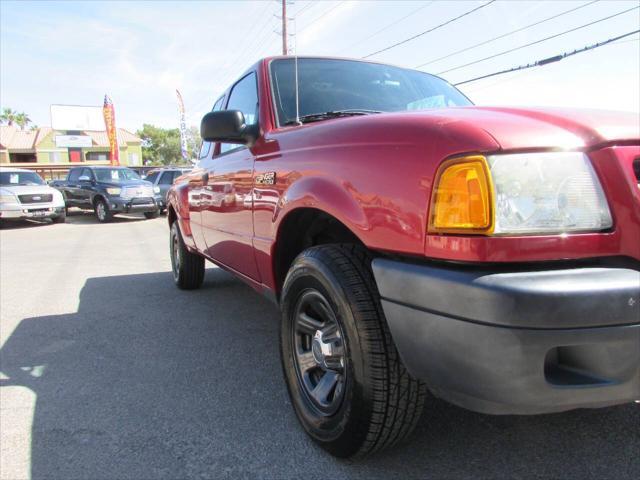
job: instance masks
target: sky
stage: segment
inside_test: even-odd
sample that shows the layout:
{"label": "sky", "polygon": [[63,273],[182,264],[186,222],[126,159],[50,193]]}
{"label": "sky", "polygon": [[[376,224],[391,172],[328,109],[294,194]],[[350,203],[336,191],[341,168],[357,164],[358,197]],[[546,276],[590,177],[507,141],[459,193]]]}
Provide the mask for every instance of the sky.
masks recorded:
{"label": "sky", "polygon": [[[280,0],[240,1],[213,1],[23,2],[0,0],[0,107],[26,112],[37,126],[50,125],[50,104],[101,105],[106,93],[115,102],[117,125],[135,131],[145,123],[176,129],[179,124],[175,89],[181,89],[189,125],[196,125],[225,88],[258,58],[282,53],[280,31]],[[419,69],[439,75],[453,83],[571,51],[640,29],[640,1],[588,0],[539,2],[512,0],[498,0],[441,27],[445,23],[489,1],[335,0],[307,1],[288,1],[289,42],[299,55],[310,54],[361,58],[426,31],[433,30],[368,58],[411,68],[424,64]],[[640,112],[640,34],[635,34],[617,42],[548,65],[465,84],[458,87],[478,105],[561,106]],[[628,10],[634,10],[510,53],[501,53]],[[576,10],[549,21],[544,20],[572,9]]]}

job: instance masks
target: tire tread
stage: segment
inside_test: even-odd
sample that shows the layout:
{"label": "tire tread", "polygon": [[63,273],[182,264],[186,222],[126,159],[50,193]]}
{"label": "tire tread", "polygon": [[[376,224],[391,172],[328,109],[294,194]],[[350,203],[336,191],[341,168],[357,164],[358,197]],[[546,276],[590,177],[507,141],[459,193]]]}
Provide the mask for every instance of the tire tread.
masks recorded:
{"label": "tire tread", "polygon": [[421,417],[426,397],[426,387],[424,383],[412,377],[406,369],[395,346],[385,318],[376,284],[370,267],[372,258],[371,254],[361,246],[352,244],[328,244],[307,249],[302,255],[322,256],[330,261],[330,267],[344,282],[343,286],[359,325],[359,330],[371,364],[372,376],[373,406],[365,440],[354,456],[363,457],[393,446],[407,438],[412,432]]}
{"label": "tire tread", "polygon": [[190,290],[197,289],[203,284],[205,269],[205,258],[189,251],[184,243],[179,227],[174,222],[174,227],[179,240],[180,269],[176,283],[179,288],[185,290]]}

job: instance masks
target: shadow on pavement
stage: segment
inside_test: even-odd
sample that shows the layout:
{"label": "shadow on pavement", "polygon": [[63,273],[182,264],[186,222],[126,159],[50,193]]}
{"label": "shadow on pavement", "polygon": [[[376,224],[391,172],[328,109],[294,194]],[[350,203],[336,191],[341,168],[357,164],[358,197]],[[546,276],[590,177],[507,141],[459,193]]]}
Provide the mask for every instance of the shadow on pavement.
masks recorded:
{"label": "shadow on pavement", "polygon": [[[0,222],[0,230],[12,230],[28,228],[34,228],[48,226],[52,225],[51,220],[47,219],[38,220],[27,219],[23,220],[5,220]],[[71,224],[74,225],[91,225],[100,223],[97,219],[92,211],[85,211],[77,209],[72,209],[67,215],[65,223],[59,225]],[[119,214],[114,216],[109,223],[111,224],[128,223],[147,220],[143,214],[133,213],[129,214]]]}
{"label": "shadow on pavement", "polygon": [[30,388],[37,396],[32,433],[32,478],[236,478],[240,477],[281,478],[497,478],[512,477],[639,478],[640,410],[635,405],[534,417],[492,417],[468,412],[434,399],[409,444],[360,462],[338,461],[327,455],[306,438],[291,411],[280,369],[278,347],[278,313],[274,307],[248,287],[218,269],[208,270],[204,288],[196,292],[177,291],[168,272],[88,279],[81,292],[78,313],[24,319],[0,351],[0,368],[7,377],[0,385],[20,385]]}
{"label": "shadow on pavement", "polygon": [[[93,211],[87,210],[80,210],[75,208],[70,210],[66,218],[66,223],[76,225],[98,224],[100,223],[97,219]],[[142,213],[132,213],[130,214],[118,214],[112,217],[109,224],[128,223],[147,220]]]}
{"label": "shadow on pavement", "polygon": [[5,230],[13,230],[29,228],[34,228],[48,226],[53,223],[48,219],[38,220],[34,220],[26,219],[24,220],[0,220],[0,231]]}

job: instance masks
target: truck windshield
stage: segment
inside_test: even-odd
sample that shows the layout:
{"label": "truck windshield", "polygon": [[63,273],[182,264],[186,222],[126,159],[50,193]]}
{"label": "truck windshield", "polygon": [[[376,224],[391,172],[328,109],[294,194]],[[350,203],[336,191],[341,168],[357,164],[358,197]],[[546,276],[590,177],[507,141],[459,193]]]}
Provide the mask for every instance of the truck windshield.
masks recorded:
{"label": "truck windshield", "polygon": [[95,170],[97,181],[102,182],[116,182],[128,180],[139,180],[140,178],[138,174],[132,170],[125,168],[115,168],[111,169],[105,168],[100,168]]}
{"label": "truck windshield", "polygon": [[[442,79],[426,73],[382,64],[345,60],[314,58],[298,58],[299,111],[300,117],[330,112],[350,111],[363,113],[370,112],[389,112],[419,110],[457,106],[473,105],[460,91]],[[293,58],[274,60],[270,66],[271,77],[277,114],[281,126],[295,119],[295,63]]]}
{"label": "truck windshield", "polygon": [[44,185],[45,183],[39,175],[34,172],[25,172],[16,171],[12,172],[0,172],[0,185],[4,186],[25,185]]}

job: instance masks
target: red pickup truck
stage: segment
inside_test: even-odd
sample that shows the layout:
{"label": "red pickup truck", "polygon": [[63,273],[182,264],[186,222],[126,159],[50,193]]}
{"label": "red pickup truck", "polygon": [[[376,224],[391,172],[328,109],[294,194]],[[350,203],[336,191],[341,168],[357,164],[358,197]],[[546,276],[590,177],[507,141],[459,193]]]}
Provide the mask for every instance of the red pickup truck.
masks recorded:
{"label": "red pickup truck", "polygon": [[640,123],[637,115],[603,111],[477,107],[446,81],[425,73],[373,62],[313,57],[274,57],[259,61],[225,92],[200,124],[203,143],[198,167],[170,189],[168,205],[173,273],[178,288],[191,289],[201,286],[206,259],[235,274],[278,304],[282,312],[280,346],[285,379],[297,417],[310,436],[332,454],[343,457],[366,455],[399,442],[413,430],[429,393],[465,408],[489,414],[534,414],[631,402],[640,398]]}

